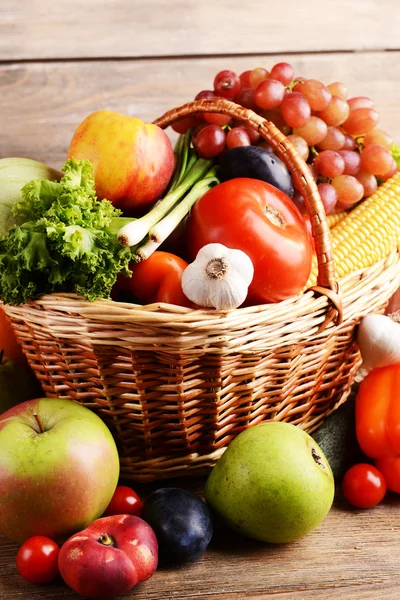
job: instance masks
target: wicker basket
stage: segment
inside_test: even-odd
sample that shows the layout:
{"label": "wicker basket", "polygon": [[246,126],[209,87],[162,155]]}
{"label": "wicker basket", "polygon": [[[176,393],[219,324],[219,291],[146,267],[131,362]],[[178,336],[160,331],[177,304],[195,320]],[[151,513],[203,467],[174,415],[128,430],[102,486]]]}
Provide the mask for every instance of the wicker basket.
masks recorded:
{"label": "wicker basket", "polygon": [[47,295],[21,306],[5,306],[25,353],[47,396],[69,397],[94,410],[107,424],[115,436],[120,452],[122,477],[140,481],[207,472],[235,436],[244,429],[266,420],[290,421],[311,432],[348,397],[360,360],[353,332],[360,318],[368,313],[382,311],[400,283],[400,260],[397,252],[370,268],[353,273],[340,281],[340,290],[335,280],[328,227],[316,185],[307,167],[293,147],[274,126],[255,113],[227,101],[200,100],[171,111],[155,122],[163,128],[186,116],[203,111],[224,113],[248,122],[268,140],[288,167],[302,192],[311,218],[319,266],[318,286],[291,299],[275,304],[247,307],[228,312],[197,310],[162,304],[141,306],[104,300],[90,303],[72,294]]}

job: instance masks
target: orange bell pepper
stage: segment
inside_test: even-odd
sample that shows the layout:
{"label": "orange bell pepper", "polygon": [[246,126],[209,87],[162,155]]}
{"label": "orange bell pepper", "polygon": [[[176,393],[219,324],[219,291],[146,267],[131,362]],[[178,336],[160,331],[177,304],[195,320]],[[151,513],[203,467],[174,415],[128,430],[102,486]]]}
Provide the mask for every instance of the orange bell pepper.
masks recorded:
{"label": "orange bell pepper", "polygon": [[377,459],[389,457],[395,457],[400,455],[400,363],[386,367],[372,370],[361,383],[359,389],[356,400],[356,434],[360,448],[367,456]]}

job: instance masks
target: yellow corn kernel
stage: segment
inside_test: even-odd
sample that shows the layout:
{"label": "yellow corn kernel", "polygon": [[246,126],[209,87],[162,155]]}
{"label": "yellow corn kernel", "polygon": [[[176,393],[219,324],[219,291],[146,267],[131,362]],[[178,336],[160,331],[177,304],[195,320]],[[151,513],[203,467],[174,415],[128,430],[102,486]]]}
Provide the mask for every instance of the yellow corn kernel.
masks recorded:
{"label": "yellow corn kernel", "polygon": [[[336,274],[339,279],[356,270],[369,267],[388,256],[391,252],[397,248],[400,234],[400,171],[379,187],[376,192],[359,204],[344,217],[330,232],[332,252],[334,257]],[[315,285],[317,280],[317,263],[316,258],[313,262],[311,274],[306,288]]]}
{"label": "yellow corn kernel", "polygon": [[332,213],[326,216],[327,223],[329,228],[331,229],[341,222],[343,218],[344,218],[348,215],[348,211],[339,211],[341,212]]}

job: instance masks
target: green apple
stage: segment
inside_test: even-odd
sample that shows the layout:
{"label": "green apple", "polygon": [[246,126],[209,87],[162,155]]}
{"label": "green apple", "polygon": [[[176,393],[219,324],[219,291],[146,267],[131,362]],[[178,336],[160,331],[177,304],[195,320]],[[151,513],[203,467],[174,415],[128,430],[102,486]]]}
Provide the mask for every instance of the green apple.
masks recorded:
{"label": "green apple", "polygon": [[28,364],[24,363],[20,363],[8,358],[3,355],[2,351],[0,351],[0,414],[1,414],[17,404],[40,396],[42,392],[39,384]]}
{"label": "green apple", "polygon": [[208,503],[225,521],[233,529],[249,537],[271,543],[287,543],[305,535],[318,526],[330,510],[334,496],[334,480],[330,466],[318,445],[308,434],[298,427],[284,422],[269,422],[248,428],[236,437],[219,460],[208,477],[205,488],[205,496]]}
{"label": "green apple", "polygon": [[119,474],[119,459],[117,449],[110,431],[99,417],[88,409],[68,399],[42,398],[21,403],[0,416],[0,533],[19,543],[35,535],[42,535],[58,541],[63,541],[102,515],[109,503],[117,485]]}

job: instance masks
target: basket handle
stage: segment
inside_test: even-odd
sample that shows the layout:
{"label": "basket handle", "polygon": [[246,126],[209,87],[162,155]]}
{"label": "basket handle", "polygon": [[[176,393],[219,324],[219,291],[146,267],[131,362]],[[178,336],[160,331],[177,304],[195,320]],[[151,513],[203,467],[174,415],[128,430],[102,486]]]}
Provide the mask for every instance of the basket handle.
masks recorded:
{"label": "basket handle", "polygon": [[291,143],[274,124],[268,121],[253,111],[225,99],[218,98],[214,99],[203,99],[187,103],[181,106],[168,111],[162,116],[153,122],[163,129],[186,117],[203,112],[211,112],[224,114],[248,123],[269,143],[291,173],[297,187],[304,198],[307,211],[310,217],[318,264],[318,272],[317,285],[310,289],[318,293],[326,295],[330,301],[327,315],[319,330],[323,330],[332,320],[339,324],[342,320],[343,312],[339,288],[335,275],[333,256],[331,250],[330,235],[324,208],[315,181],[310,172],[308,166]]}

